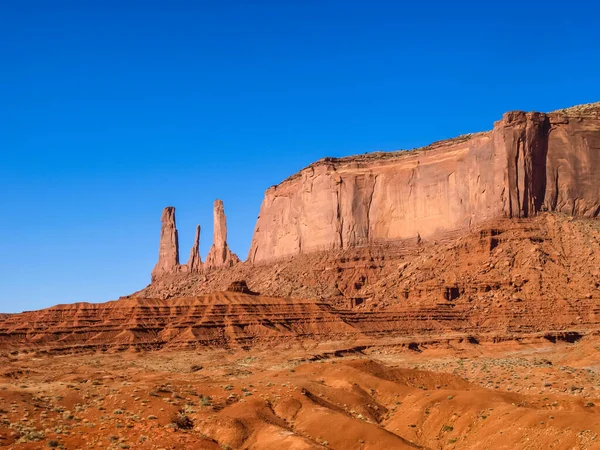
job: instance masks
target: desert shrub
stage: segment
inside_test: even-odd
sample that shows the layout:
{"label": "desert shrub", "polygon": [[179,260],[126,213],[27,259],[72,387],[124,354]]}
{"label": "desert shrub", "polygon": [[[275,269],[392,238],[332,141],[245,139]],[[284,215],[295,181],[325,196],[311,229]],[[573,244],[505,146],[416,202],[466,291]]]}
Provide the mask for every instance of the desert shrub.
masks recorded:
{"label": "desert shrub", "polygon": [[194,428],[194,422],[190,417],[186,415],[184,410],[180,410],[180,411],[172,416],[171,422],[179,429],[190,430]]}

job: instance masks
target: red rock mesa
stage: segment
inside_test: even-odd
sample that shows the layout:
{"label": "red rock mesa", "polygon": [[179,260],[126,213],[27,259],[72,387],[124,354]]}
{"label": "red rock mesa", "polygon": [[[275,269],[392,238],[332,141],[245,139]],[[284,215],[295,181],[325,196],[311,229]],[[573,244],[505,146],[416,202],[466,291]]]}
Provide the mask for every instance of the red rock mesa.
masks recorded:
{"label": "red rock mesa", "polygon": [[599,103],[546,114],[542,113],[508,112],[490,131],[439,142],[418,150],[368,154],[344,158],[324,158],[266,191],[248,255],[249,262],[260,263],[284,257],[313,252],[388,242],[417,237],[433,237],[444,232],[469,228],[492,219],[504,217],[525,218],[543,211],[556,211],[575,216],[596,217],[600,210],[600,134]]}

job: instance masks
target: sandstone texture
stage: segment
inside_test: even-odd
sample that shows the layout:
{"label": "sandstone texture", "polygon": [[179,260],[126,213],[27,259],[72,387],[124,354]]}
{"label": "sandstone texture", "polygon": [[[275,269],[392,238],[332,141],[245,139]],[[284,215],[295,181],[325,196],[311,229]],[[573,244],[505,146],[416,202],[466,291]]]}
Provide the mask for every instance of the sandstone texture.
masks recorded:
{"label": "sandstone texture", "polygon": [[196,228],[196,233],[194,243],[190,252],[190,256],[187,265],[188,272],[193,273],[201,273],[203,268],[200,253],[200,236],[201,228],[198,224]]}
{"label": "sandstone texture", "polygon": [[44,310],[12,315],[0,324],[0,349],[36,349],[54,353],[68,353],[106,349],[119,350],[134,349],[191,348],[199,346],[238,347],[284,339],[312,338],[323,339],[347,332],[353,333],[351,326],[344,323],[333,311],[329,305],[314,300],[296,300],[259,296],[251,292],[241,293],[238,285],[233,286],[238,292],[223,292],[191,297],[166,300],[143,298],[131,298],[99,304],[81,303],[55,306]]}
{"label": "sandstone texture", "polygon": [[600,103],[549,113],[508,112],[489,132],[473,134],[437,143],[419,150],[369,154],[344,158],[325,158],[311,165],[278,185],[267,190],[257,222],[248,257],[249,262],[260,263],[306,253],[440,235],[446,232],[467,229],[495,218],[527,218],[543,211],[557,211],[576,216],[597,217],[600,211]]}
{"label": "sandstone texture", "polygon": [[238,257],[228,248],[227,241],[227,228],[223,202],[220,200],[216,200],[214,204],[214,231],[213,244],[209,252],[205,265],[207,269],[218,269],[230,267],[240,261]]}
{"label": "sandstone texture", "polygon": [[495,219],[464,233],[450,233],[440,238],[404,241],[400,244],[351,248],[299,255],[293,258],[257,265],[245,262],[225,271],[215,271],[202,277],[174,276],[152,284],[133,296],[169,298],[200,295],[226,289],[236,280],[245,280],[250,289],[269,296],[318,299],[334,307],[343,317],[344,322],[352,325],[362,333],[384,338],[400,334],[416,336],[451,331],[455,333],[495,333],[502,335],[593,330],[600,324],[600,311],[597,306],[600,299],[600,220],[574,217],[562,214],[546,212],[526,219]]}
{"label": "sandstone texture", "polygon": [[103,304],[82,303],[5,316],[0,322],[0,349],[32,349],[54,353],[65,353],[103,349],[119,350],[204,347],[257,347],[277,342],[329,341],[339,339],[371,345],[396,339],[405,340],[403,345],[431,340],[472,338],[478,342],[493,342],[499,339],[575,340],[596,333],[600,326],[600,220],[581,218],[577,219],[558,213],[544,213],[532,218],[495,220],[464,234],[436,241],[406,242],[401,246],[343,249],[336,252],[314,253],[267,265],[238,264],[225,270],[193,274],[180,272],[156,281],[142,291],[117,301]]}
{"label": "sandstone texture", "polygon": [[152,278],[155,279],[164,275],[177,272],[179,264],[179,252],[178,235],[176,227],[175,212],[175,208],[171,206],[164,208],[161,219],[161,227],[159,249],[159,258],[157,263],[152,272]]}
{"label": "sandstone texture", "polygon": [[194,243],[190,251],[190,256],[187,264],[179,264],[179,247],[175,216],[175,208],[171,206],[164,208],[162,215],[158,262],[152,272],[152,281],[156,281],[174,274],[200,274],[211,270],[227,268],[241,261],[227,246],[227,229],[223,203],[220,199],[214,202],[214,242],[210,250],[205,263],[202,262],[200,252],[200,242],[201,226],[197,224]]}

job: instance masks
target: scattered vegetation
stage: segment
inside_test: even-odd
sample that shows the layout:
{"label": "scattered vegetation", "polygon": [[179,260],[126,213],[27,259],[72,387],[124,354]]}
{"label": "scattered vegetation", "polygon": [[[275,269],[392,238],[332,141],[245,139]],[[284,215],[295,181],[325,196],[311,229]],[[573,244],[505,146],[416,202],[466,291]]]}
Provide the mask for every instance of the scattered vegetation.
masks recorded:
{"label": "scattered vegetation", "polygon": [[192,419],[187,415],[184,410],[181,410],[172,416],[171,423],[178,429],[186,430],[190,430],[194,428],[194,423]]}

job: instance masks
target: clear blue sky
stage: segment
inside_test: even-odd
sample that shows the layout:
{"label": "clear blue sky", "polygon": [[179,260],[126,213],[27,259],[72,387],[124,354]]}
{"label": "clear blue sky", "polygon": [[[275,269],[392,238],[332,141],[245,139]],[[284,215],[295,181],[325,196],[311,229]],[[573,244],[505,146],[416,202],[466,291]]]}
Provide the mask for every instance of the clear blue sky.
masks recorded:
{"label": "clear blue sky", "polygon": [[204,257],[212,240],[212,201],[223,198],[228,219],[230,246],[245,260],[264,190],[318,158],[414,147],[467,132],[485,130],[508,109],[549,110],[600,100],[598,2],[418,2],[329,0],[227,1],[39,1],[2,1],[0,11],[0,311],[12,312],[77,301],[107,301],[145,287],[157,257],[161,209],[168,204],[176,207],[182,258],[186,262],[196,223],[203,224],[201,251]]}

